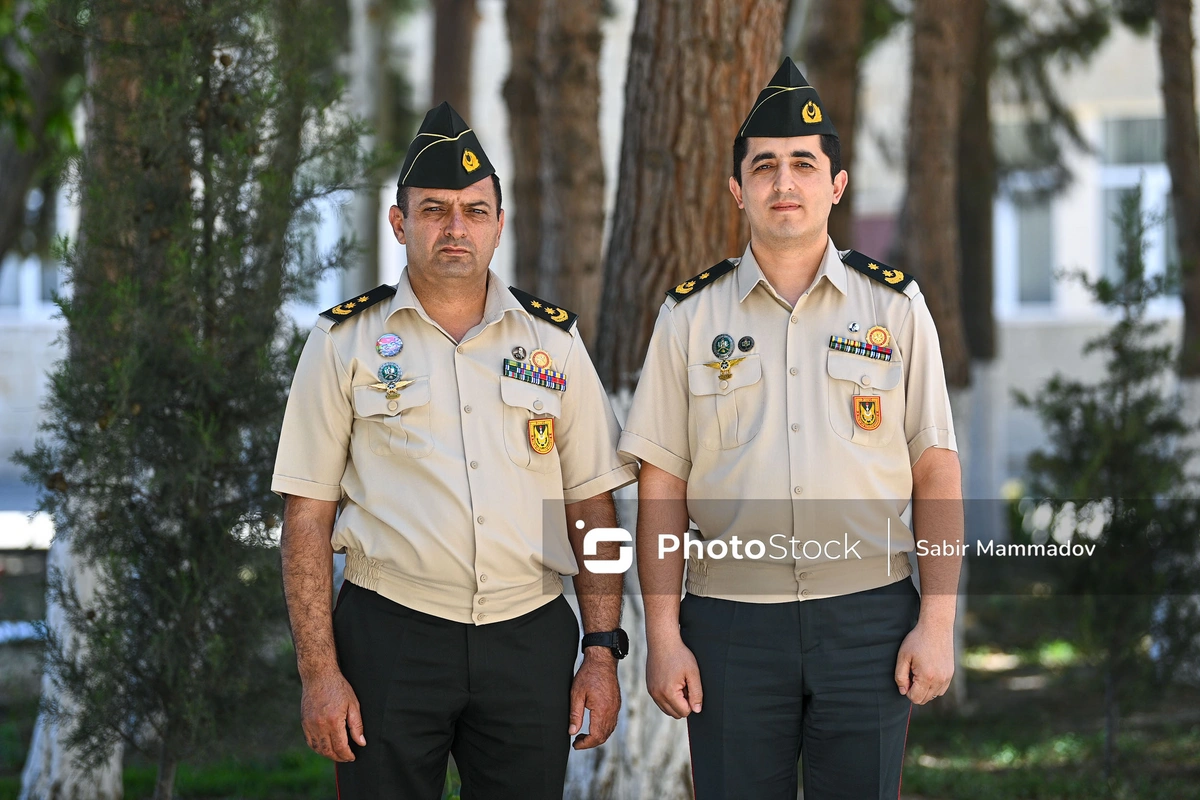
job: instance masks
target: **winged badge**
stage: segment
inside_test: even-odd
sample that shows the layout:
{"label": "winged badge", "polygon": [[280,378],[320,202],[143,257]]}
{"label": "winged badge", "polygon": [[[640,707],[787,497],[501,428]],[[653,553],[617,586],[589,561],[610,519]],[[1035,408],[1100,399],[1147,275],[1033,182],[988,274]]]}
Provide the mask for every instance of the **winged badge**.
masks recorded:
{"label": "winged badge", "polygon": [[732,378],[732,374],[731,369],[745,360],[746,356],[735,359],[728,359],[717,361],[709,362],[703,365],[710,368],[721,370],[718,376],[719,380],[728,380]]}

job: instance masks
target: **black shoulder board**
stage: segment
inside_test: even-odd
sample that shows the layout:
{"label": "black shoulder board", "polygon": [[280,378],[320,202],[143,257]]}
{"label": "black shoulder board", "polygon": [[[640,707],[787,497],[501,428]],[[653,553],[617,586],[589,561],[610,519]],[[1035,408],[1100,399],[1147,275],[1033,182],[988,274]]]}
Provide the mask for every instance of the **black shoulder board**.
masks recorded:
{"label": "black shoulder board", "polygon": [[535,317],[549,322],[565,331],[569,332],[577,319],[578,315],[525,292],[515,287],[510,286],[509,290],[527,311]]}
{"label": "black shoulder board", "polygon": [[679,284],[666,293],[677,301],[682,301],[697,291],[705,287],[736,268],[734,264],[727,259],[723,261],[694,277]]}
{"label": "black shoulder board", "polygon": [[384,284],[367,292],[347,300],[321,313],[321,315],[337,323],[350,318],[381,301],[391,297],[396,293],[396,287]]}
{"label": "black shoulder board", "polygon": [[855,250],[849,250],[841,257],[844,263],[871,278],[898,291],[903,292],[907,286],[914,278],[902,271],[871,259]]}

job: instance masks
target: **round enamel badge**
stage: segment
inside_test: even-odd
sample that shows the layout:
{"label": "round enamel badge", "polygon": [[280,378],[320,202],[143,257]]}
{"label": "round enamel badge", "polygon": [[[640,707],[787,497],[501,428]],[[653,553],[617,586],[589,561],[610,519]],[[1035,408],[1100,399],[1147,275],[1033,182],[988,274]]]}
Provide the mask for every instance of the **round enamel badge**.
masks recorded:
{"label": "round enamel badge", "polygon": [[394,357],[400,353],[403,348],[403,341],[398,335],[391,333],[385,333],[377,339],[376,348],[378,354],[386,358]]}

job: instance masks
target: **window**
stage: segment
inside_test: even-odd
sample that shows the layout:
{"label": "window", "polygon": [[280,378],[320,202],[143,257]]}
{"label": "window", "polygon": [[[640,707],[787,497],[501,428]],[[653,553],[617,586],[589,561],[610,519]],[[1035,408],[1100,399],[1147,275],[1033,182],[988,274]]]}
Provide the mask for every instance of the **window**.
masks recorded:
{"label": "window", "polygon": [[1160,118],[1118,118],[1104,121],[1102,156],[1103,163],[1111,165],[1156,164],[1164,162],[1164,120]]}
{"label": "window", "polygon": [[1050,199],[1044,195],[1026,194],[1013,196],[1016,218],[1018,277],[1018,300],[1022,303],[1047,303],[1052,301],[1053,271],[1053,229]]}

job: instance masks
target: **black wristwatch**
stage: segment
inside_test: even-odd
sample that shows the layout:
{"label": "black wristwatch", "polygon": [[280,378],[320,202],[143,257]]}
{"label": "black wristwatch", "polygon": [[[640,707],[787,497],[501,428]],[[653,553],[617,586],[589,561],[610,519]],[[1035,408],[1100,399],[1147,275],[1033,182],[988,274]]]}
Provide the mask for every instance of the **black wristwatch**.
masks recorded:
{"label": "black wristwatch", "polygon": [[628,654],[629,648],[629,638],[624,630],[618,628],[612,631],[592,633],[583,636],[581,648],[586,648],[592,646],[599,646],[608,647],[616,659],[620,660]]}

